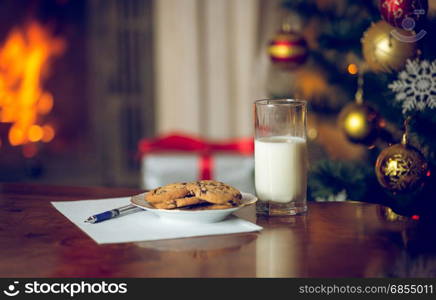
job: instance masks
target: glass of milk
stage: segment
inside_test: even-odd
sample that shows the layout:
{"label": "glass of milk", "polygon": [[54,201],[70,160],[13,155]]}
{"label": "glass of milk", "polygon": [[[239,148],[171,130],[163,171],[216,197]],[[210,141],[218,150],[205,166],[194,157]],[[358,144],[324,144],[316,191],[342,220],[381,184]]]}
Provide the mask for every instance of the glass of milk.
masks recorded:
{"label": "glass of milk", "polygon": [[306,196],[307,186],[307,170],[308,164],[306,138],[306,122],[307,108],[306,101],[290,99],[267,99],[255,101],[255,183],[256,193],[259,200],[257,204],[257,213],[263,215],[275,215],[279,216],[304,214],[307,210]]}

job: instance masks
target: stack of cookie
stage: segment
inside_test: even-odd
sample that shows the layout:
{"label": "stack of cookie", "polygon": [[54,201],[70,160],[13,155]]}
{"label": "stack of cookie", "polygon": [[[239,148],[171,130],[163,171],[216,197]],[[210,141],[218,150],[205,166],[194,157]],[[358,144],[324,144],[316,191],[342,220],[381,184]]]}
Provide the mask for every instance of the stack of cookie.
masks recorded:
{"label": "stack of cookie", "polygon": [[203,210],[210,209],[224,209],[239,206],[241,201],[242,196],[239,190],[221,182],[210,180],[202,180],[191,182],[175,183],[163,186],[152,190],[146,194],[145,199],[146,201],[156,208],[163,209],[177,209]]}

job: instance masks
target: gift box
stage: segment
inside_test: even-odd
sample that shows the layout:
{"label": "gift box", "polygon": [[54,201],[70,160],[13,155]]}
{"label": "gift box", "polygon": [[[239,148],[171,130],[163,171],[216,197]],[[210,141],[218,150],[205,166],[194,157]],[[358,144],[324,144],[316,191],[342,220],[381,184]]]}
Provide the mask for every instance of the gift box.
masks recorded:
{"label": "gift box", "polygon": [[180,134],[172,134],[165,136],[152,139],[144,139],[139,142],[139,153],[141,157],[142,188],[147,189],[152,189],[167,184],[175,182],[214,179],[233,186],[244,192],[254,193],[254,161],[253,157],[254,147],[253,138],[247,138],[235,139],[224,141],[210,141],[191,136]]}

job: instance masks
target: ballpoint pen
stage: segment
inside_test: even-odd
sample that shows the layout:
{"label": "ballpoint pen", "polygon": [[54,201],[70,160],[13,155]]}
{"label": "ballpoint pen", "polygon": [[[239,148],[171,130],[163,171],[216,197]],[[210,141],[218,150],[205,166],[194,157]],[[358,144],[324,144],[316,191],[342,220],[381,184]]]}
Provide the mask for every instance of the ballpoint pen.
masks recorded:
{"label": "ballpoint pen", "polygon": [[142,209],[136,206],[130,204],[125,206],[124,206],[114,209],[107,211],[91,216],[83,222],[90,223],[96,223],[111,219],[116,217],[121,216],[139,211],[143,210]]}

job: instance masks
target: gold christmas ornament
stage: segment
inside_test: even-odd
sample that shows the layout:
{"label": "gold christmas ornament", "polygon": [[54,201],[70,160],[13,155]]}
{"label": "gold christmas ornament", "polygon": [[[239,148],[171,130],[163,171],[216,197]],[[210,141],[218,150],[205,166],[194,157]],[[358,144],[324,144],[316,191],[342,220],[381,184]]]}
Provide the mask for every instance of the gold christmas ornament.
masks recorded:
{"label": "gold christmas ornament", "polygon": [[273,64],[284,69],[292,70],[302,65],[306,61],[308,57],[309,51],[308,45],[304,37],[299,33],[291,29],[291,25],[287,23],[283,23],[280,31],[276,35],[270,42],[268,48],[268,53],[271,60]]}
{"label": "gold christmas ornament", "polygon": [[343,108],[339,115],[339,125],[346,136],[351,142],[370,145],[375,141],[378,136],[381,125],[381,119],[377,111],[370,106],[363,103],[363,76],[360,72],[358,79],[358,88],[355,97],[355,102],[347,105]]}
{"label": "gold christmas ornament", "polygon": [[400,193],[404,193],[415,192],[424,186],[426,179],[430,174],[428,164],[422,154],[415,148],[409,145],[408,146],[406,134],[404,134],[402,143],[393,145],[383,150],[378,157],[375,166],[375,170],[378,181],[380,185],[395,194]]}
{"label": "gold christmas ornament", "polygon": [[364,34],[362,39],[363,55],[368,66],[373,72],[389,72],[398,71],[403,68],[407,60],[415,57],[417,53],[417,49],[416,42],[411,42],[415,33],[412,31],[408,31],[394,27],[384,21],[380,21],[376,23],[373,23],[369,29]]}
{"label": "gold christmas ornament", "polygon": [[339,115],[339,124],[347,138],[352,142],[356,143],[367,144],[371,144],[374,142],[378,135],[380,127],[380,121],[379,114],[371,107],[365,104],[361,103],[352,103],[347,105],[346,105]]}

